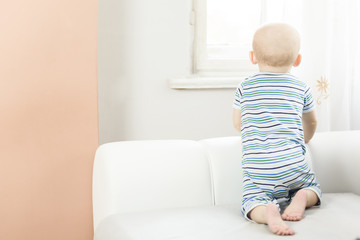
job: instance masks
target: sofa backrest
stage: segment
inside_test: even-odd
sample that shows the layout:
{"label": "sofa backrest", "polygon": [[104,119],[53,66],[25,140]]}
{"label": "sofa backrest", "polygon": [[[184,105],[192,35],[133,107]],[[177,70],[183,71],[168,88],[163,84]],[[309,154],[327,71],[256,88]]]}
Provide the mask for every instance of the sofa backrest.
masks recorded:
{"label": "sofa backrest", "polygon": [[202,146],[199,142],[187,140],[168,140],[164,141],[130,141],[109,143],[100,146],[96,153],[93,174],[93,206],[94,230],[102,219],[111,214],[167,208],[172,208],[198,206],[208,206],[213,205],[213,198],[209,162]]}
{"label": "sofa backrest", "polygon": [[356,131],[339,131],[316,133],[314,137],[310,142],[308,148],[312,156],[314,169],[318,180],[321,186],[322,191],[330,193],[333,192],[352,192],[360,195],[360,130]]}

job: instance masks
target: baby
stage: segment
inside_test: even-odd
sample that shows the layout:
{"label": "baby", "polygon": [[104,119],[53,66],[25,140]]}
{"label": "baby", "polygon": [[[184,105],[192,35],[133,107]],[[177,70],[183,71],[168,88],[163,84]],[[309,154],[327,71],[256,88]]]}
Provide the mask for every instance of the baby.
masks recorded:
{"label": "baby", "polygon": [[[242,211],[245,218],[256,223],[267,224],[272,232],[279,235],[294,235],[295,231],[286,225],[285,221],[298,221],[302,219],[305,209],[315,205],[320,205],[321,189],[305,158],[306,144],[314,134],[317,123],[314,110],[314,104],[310,88],[303,82],[289,73],[293,66],[297,67],[301,63],[300,46],[300,37],[297,31],[289,25],[279,23],[266,25],[257,30],[253,39],[253,49],[250,53],[250,59],[253,64],[258,64],[259,72],[247,78],[241,82],[236,91],[234,103],[233,119],[234,127],[241,133],[243,146],[242,168],[243,172],[243,188]],[[283,213],[280,214],[279,199],[286,199],[290,203]]]}

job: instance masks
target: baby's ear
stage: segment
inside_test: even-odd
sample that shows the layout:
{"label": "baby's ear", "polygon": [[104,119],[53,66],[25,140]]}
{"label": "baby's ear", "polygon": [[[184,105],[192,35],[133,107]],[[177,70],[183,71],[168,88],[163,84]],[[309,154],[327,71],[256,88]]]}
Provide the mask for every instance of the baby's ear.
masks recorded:
{"label": "baby's ear", "polygon": [[250,51],[249,53],[249,57],[252,64],[257,64],[258,63],[255,56],[254,51]]}
{"label": "baby's ear", "polygon": [[299,53],[293,65],[295,67],[299,66],[301,62],[302,58],[302,55],[300,54]]}

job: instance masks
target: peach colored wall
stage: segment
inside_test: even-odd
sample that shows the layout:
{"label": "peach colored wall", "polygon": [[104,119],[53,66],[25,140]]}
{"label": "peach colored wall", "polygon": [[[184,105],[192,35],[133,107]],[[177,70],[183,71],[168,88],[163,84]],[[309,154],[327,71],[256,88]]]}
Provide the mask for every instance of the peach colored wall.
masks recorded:
{"label": "peach colored wall", "polygon": [[7,240],[46,240],[92,240],[92,217],[91,184],[93,158],[98,142],[97,109],[97,0],[13,0],[2,1],[0,9],[0,219],[0,240]]}

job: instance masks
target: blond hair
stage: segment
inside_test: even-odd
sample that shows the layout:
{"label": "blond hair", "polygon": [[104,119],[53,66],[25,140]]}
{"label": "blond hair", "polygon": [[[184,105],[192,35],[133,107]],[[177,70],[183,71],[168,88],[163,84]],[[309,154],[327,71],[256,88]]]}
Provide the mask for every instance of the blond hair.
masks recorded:
{"label": "blond hair", "polygon": [[274,67],[279,67],[292,66],[294,63],[298,55],[300,47],[300,36],[296,29],[295,29],[289,25],[280,23],[274,24],[269,24],[262,27],[257,30],[254,35],[252,44],[253,48],[254,54],[258,63],[261,64]]}

